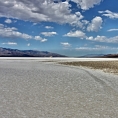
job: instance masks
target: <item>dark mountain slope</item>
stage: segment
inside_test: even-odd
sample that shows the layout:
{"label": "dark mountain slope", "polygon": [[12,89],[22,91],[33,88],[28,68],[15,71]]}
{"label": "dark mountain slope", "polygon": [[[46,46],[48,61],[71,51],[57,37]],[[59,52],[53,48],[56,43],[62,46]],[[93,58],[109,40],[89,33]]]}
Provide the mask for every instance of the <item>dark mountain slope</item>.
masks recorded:
{"label": "dark mountain slope", "polygon": [[4,48],[0,47],[0,57],[66,57],[66,56],[58,54],[45,51],[41,51],[29,50],[20,50],[16,49]]}

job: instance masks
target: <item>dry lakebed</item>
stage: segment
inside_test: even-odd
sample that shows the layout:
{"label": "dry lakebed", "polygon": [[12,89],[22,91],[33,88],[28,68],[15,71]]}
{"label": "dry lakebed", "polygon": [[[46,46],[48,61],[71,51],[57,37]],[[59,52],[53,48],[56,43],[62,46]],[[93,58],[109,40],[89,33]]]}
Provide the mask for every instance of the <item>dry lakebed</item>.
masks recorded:
{"label": "dry lakebed", "polygon": [[67,58],[0,58],[0,118],[117,118],[118,116],[118,59],[95,59],[87,58],[89,59]]}

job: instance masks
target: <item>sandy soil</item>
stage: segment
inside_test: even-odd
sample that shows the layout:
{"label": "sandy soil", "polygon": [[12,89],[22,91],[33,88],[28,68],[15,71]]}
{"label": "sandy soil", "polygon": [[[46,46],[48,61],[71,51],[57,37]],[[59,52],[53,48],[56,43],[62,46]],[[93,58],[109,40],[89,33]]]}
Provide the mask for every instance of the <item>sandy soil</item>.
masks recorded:
{"label": "sandy soil", "polygon": [[77,62],[61,62],[60,64],[70,65],[77,66],[82,66],[89,67],[95,69],[100,69],[104,71],[105,72],[106,72],[110,73],[108,72],[118,74],[118,61],[79,61]]}

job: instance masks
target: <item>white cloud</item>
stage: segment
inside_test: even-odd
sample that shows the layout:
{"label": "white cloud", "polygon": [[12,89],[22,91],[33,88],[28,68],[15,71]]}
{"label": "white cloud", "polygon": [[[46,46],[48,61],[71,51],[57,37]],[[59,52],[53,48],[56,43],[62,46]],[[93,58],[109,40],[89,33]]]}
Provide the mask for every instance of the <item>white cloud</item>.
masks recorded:
{"label": "white cloud", "polygon": [[33,23],[33,25],[37,25],[37,23]]}
{"label": "white cloud", "polygon": [[46,42],[48,40],[44,38],[44,39],[41,40],[41,42]]}
{"label": "white cloud", "polygon": [[28,35],[29,34],[22,33],[17,31],[17,28],[13,27],[12,28],[6,27],[2,24],[0,24],[0,35],[1,37],[10,38],[19,38],[28,39],[32,39],[32,36]]}
{"label": "white cloud", "polygon": [[61,45],[65,47],[70,47],[72,45],[70,43],[66,42],[61,42]]}
{"label": "white cloud", "polygon": [[[33,36],[23,33],[17,31],[17,28],[13,27],[11,28],[7,27],[7,28],[2,24],[0,24],[0,36],[6,38],[10,38],[15,39],[13,38],[18,38],[27,39],[25,40],[30,39],[40,40],[40,42],[45,42],[48,40],[39,36]],[[28,45],[30,45],[29,43]]]}
{"label": "white cloud", "polygon": [[93,36],[89,36],[91,37],[86,37],[87,40],[93,40],[94,39]]}
{"label": "white cloud", "polygon": [[31,44],[29,43],[27,44],[28,48]]}
{"label": "white cloud", "polygon": [[47,37],[53,36],[58,34],[55,32],[42,32],[41,34]]}
{"label": "white cloud", "polygon": [[75,37],[80,38],[82,39],[86,37],[85,33],[81,31],[78,30],[73,32],[71,31],[68,33],[63,36],[71,37]]}
{"label": "white cloud", "polygon": [[9,42],[5,43],[1,43],[4,45],[17,45],[17,43],[15,42]]}
{"label": "white cloud", "polygon": [[33,39],[37,40],[41,40],[43,39],[39,36],[35,36],[35,38]]}
{"label": "white cloud", "polygon": [[96,48],[101,49],[106,49],[111,48],[109,46],[97,45],[95,45]]}
{"label": "white cloud", "polygon": [[11,22],[12,24],[12,20],[10,19],[6,19],[5,22],[6,23],[10,24]]}
{"label": "white cloud", "polygon": [[85,10],[89,10],[87,9],[94,7],[94,5],[96,5],[101,4],[99,3],[103,0],[70,0],[72,1],[76,3],[77,3],[78,7],[81,7],[81,9]]}
{"label": "white cloud", "polygon": [[94,41],[103,42],[108,42],[106,36],[99,36],[98,34],[98,36],[90,40]]}
{"label": "white cloud", "polygon": [[95,51],[108,50],[117,50],[118,48],[114,47],[105,46],[99,45],[95,45],[95,47],[81,47],[75,48],[75,50],[82,51],[82,50],[85,51]]}
{"label": "white cloud", "polygon": [[85,17],[83,16],[82,16],[80,12],[75,12],[75,15],[79,17],[79,19],[83,19]]}
{"label": "white cloud", "polygon": [[101,27],[103,21],[101,17],[97,16],[96,17],[92,19],[91,24],[90,22],[87,28],[87,31],[96,31],[97,32]]}
{"label": "white cloud", "polygon": [[118,29],[111,29],[107,30],[108,32],[117,31],[118,31]]}
{"label": "white cloud", "polygon": [[53,0],[34,0],[36,1],[30,0],[9,0],[3,1],[5,0],[0,0],[0,17],[2,17],[13,18],[27,21],[38,22],[44,21],[45,22],[55,22],[60,24],[64,24],[67,23],[71,25],[75,25],[81,27],[82,27],[82,23],[80,21],[83,17],[80,12],[75,12],[77,13],[73,14],[71,8],[70,10],[71,4],[70,6],[69,1],[55,3]]}
{"label": "white cloud", "polygon": [[46,29],[53,29],[53,27],[49,26],[45,26]]}
{"label": "white cloud", "polygon": [[97,37],[93,38],[87,37],[86,39],[88,40],[100,42],[113,43],[118,43],[118,36],[107,38],[109,37],[104,36],[100,36],[98,35]]}
{"label": "white cloud", "polygon": [[32,36],[29,35],[24,33],[17,32],[20,36],[21,34],[21,38],[26,39],[32,39]]}
{"label": "white cloud", "polygon": [[89,51],[87,50],[91,51],[94,50],[98,50],[98,48],[88,47],[79,47],[74,49],[79,50],[84,50]]}
{"label": "white cloud", "polygon": [[86,25],[90,22],[86,20],[82,20],[82,22]]}
{"label": "white cloud", "polygon": [[104,11],[99,11],[99,13],[100,13],[104,16],[108,17],[112,19],[118,19],[118,13],[112,12],[108,10]]}
{"label": "white cloud", "polygon": [[39,36],[35,36],[34,38],[35,40],[39,40],[41,42],[46,42],[48,40]]}

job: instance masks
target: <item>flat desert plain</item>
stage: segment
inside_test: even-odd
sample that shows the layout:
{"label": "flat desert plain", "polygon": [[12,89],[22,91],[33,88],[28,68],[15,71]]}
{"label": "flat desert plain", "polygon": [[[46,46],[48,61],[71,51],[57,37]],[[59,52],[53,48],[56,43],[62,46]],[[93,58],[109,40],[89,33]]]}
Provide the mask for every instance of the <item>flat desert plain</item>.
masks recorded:
{"label": "flat desert plain", "polygon": [[0,118],[118,118],[118,78],[117,71],[118,59],[99,59],[89,58],[85,59],[79,58],[81,59],[75,58],[0,58]]}

